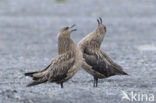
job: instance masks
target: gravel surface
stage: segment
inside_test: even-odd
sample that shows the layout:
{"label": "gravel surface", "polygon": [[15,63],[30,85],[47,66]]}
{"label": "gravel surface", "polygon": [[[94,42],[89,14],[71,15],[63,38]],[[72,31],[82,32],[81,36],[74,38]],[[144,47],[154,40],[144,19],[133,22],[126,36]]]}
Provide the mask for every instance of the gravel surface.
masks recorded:
{"label": "gravel surface", "polygon": [[[156,0],[0,0],[0,103],[130,103],[150,103],[149,99],[152,94],[155,97],[152,103],[156,102],[156,44]],[[57,32],[63,26],[75,24],[77,25],[78,31],[72,34],[72,38],[76,44],[77,43],[97,26],[96,20],[99,16],[103,18],[103,21],[107,28],[107,34],[102,45],[102,47],[105,51],[114,61],[123,66],[124,69],[130,76],[115,76],[105,79],[99,81],[99,85],[97,88],[93,88],[93,77],[88,74],[82,69],[71,79],[64,84],[64,89],[60,89],[60,85],[53,83],[47,83],[28,88],[26,86],[32,79],[23,75],[26,72],[38,70],[45,68],[57,54]],[[138,97],[143,94],[147,94],[147,100],[139,101]],[[122,100],[123,95],[122,91],[126,92],[130,98],[130,100],[124,99]],[[136,99],[131,98],[131,92],[137,94]]]}

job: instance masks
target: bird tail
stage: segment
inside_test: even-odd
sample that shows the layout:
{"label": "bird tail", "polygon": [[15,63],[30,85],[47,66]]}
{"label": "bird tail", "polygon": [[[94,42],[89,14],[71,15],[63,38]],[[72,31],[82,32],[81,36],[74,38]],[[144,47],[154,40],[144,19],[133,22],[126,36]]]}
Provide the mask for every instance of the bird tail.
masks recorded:
{"label": "bird tail", "polygon": [[130,75],[128,74],[127,73],[123,71],[122,75]]}
{"label": "bird tail", "polygon": [[29,76],[32,77],[32,78],[34,81],[28,84],[27,87],[28,87],[40,84],[48,81],[47,78],[47,76],[46,76],[48,72],[47,72],[49,67],[51,66],[49,64],[46,68],[41,71],[33,72],[29,72],[24,74],[25,76]]}
{"label": "bird tail", "polygon": [[33,77],[33,73],[34,74],[38,72],[30,72],[26,73],[23,75],[28,76]]}
{"label": "bird tail", "polygon": [[44,71],[41,71],[37,72],[31,72],[25,73],[25,76],[29,76],[32,77],[32,78],[34,81],[28,84],[27,87],[34,86],[42,83],[47,82],[47,79],[45,75],[46,75],[46,72]]}
{"label": "bird tail", "polygon": [[33,86],[43,83],[47,82],[47,80],[36,80],[32,82],[27,85],[27,87]]}
{"label": "bird tail", "polygon": [[123,68],[119,65],[115,63],[114,62],[113,68],[118,72],[115,72],[119,75],[129,75],[127,73],[123,71]]}

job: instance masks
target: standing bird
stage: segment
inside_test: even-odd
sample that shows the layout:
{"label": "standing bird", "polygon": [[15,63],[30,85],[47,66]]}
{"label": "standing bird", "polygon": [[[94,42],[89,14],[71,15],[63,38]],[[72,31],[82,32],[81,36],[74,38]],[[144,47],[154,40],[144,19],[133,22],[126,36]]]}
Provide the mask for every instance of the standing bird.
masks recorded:
{"label": "standing bird", "polygon": [[83,58],[85,59],[85,63],[83,63],[82,68],[84,68],[89,74],[93,75],[94,79],[94,83],[93,86],[96,87],[97,87],[98,83],[98,78],[105,78],[116,75],[129,75],[123,71],[122,67],[112,61],[112,59],[106,55],[102,49],[100,47],[106,33],[106,27],[103,25],[102,20],[99,16],[99,19],[97,19],[98,25],[98,27],[92,32],[85,37],[78,43],[78,47],[79,47],[83,54]]}
{"label": "standing bird", "polygon": [[31,76],[34,81],[28,84],[27,86],[32,86],[40,84],[48,81],[51,82],[55,82],[59,84],[61,84],[61,88],[63,88],[63,82],[67,81],[68,80],[79,70],[82,65],[82,54],[81,52],[70,37],[71,32],[76,31],[76,29],[72,29],[72,30],[70,29],[76,25],[72,25],[71,27],[64,27],[59,31],[58,36],[58,54],[52,61],[50,65],[49,65],[43,70],[35,72],[31,72],[25,73],[25,76]]}

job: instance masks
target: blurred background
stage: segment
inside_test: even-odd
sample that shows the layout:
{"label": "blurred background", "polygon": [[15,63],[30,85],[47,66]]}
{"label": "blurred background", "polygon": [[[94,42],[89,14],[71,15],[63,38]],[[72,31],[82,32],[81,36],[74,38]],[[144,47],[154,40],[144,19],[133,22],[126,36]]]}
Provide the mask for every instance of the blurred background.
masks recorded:
{"label": "blurred background", "polygon": [[[122,95],[121,90],[130,91],[134,91],[137,93],[151,93],[156,95],[156,74],[155,76],[156,68],[156,0],[0,0],[0,103],[63,103],[78,103],[82,102],[89,103],[115,103],[119,102],[128,103],[131,101],[125,100],[121,101]],[[101,17],[107,28],[107,33],[101,47],[116,63],[120,64],[129,75],[130,76],[116,76],[101,80],[100,81],[98,88],[93,88],[93,78],[82,69],[70,80],[64,84],[65,88],[61,90],[60,86],[54,83],[49,83],[29,88],[26,88],[26,84],[31,81],[31,79],[23,75],[25,72],[39,70],[45,68],[57,54],[57,31],[64,26],[76,24],[78,30],[72,34],[72,38],[76,44],[85,36],[97,27],[97,23],[96,18]]]}

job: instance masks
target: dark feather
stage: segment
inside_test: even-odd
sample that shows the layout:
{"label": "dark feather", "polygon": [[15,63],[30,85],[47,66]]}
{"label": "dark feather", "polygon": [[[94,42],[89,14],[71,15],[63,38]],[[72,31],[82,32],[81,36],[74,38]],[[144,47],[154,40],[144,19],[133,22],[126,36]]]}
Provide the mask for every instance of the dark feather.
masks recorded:
{"label": "dark feather", "polygon": [[38,72],[30,72],[26,73],[23,75],[28,76],[32,77],[33,74]]}
{"label": "dark feather", "polygon": [[43,83],[47,82],[47,80],[42,80],[44,81],[34,81],[28,84],[27,87],[33,86]]}
{"label": "dark feather", "polygon": [[[127,73],[125,73],[122,69],[122,67],[115,63],[108,57],[105,55],[103,57],[103,54],[101,52],[89,50],[90,49],[85,49],[84,51],[84,55],[83,55],[87,63],[88,64],[93,67],[92,68],[92,69],[102,74],[107,77],[115,75],[119,74],[117,75],[127,75]],[[95,53],[96,52],[98,53]]]}
{"label": "dark feather", "polygon": [[46,68],[41,71],[32,72],[28,72],[23,75],[33,77],[33,80],[39,79],[35,77],[32,75],[38,73],[43,72],[49,68],[50,66],[49,64]]}
{"label": "dark feather", "polygon": [[123,71],[123,75],[129,75],[127,73]]}

